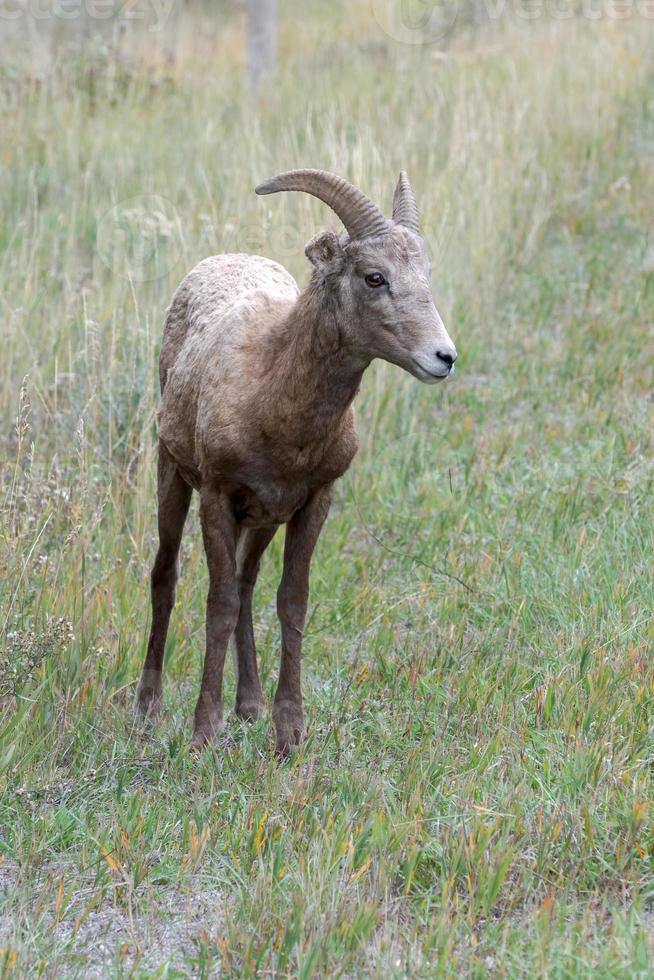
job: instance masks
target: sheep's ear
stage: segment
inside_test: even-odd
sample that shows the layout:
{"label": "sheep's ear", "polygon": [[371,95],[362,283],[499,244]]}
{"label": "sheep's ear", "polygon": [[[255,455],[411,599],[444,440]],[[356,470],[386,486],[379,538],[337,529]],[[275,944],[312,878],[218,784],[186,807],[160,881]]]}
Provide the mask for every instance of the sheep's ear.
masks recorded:
{"label": "sheep's ear", "polygon": [[339,236],[334,231],[326,231],[318,234],[308,242],[305,248],[305,255],[319,272],[323,274],[333,273],[339,271],[343,264],[344,252]]}

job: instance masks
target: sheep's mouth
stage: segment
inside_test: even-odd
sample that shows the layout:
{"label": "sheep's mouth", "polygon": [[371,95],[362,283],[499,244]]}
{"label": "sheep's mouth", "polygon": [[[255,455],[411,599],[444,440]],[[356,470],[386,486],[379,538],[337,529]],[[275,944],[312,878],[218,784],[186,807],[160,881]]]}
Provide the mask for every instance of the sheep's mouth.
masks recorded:
{"label": "sheep's mouth", "polygon": [[413,373],[418,379],[427,383],[437,383],[443,381],[455,372],[454,366],[445,371],[431,371],[424,367],[424,365],[417,361],[415,358],[411,357],[411,361],[414,367]]}

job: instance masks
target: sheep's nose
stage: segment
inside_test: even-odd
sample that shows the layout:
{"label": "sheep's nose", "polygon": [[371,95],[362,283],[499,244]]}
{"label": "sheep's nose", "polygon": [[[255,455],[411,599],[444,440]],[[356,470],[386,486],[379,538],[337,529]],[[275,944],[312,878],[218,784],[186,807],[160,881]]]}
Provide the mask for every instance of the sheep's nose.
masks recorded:
{"label": "sheep's nose", "polygon": [[451,369],[454,363],[458,356],[456,350],[448,351],[442,351],[440,350],[436,352],[438,358],[442,361]]}

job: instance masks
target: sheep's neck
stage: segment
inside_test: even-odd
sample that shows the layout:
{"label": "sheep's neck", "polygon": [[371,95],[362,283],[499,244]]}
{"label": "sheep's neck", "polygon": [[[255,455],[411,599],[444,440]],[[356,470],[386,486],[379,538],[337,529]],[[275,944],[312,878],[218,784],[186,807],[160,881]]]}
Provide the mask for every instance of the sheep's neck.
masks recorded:
{"label": "sheep's neck", "polygon": [[327,440],[338,430],[358,390],[367,363],[354,356],[344,345],[337,311],[328,309],[322,302],[318,290],[311,285],[300,297],[276,334],[270,374],[270,404],[281,435],[300,445]]}

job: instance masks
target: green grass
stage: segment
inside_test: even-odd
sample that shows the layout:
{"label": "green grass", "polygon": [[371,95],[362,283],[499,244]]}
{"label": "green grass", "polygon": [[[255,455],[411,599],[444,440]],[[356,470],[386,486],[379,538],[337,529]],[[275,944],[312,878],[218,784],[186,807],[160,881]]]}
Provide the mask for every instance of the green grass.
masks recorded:
{"label": "green grass", "polygon": [[[383,34],[363,1],[346,5],[308,4],[301,24],[283,4],[277,88],[251,103],[242,92],[241,24],[186,21],[164,35],[136,34],[120,52],[102,46],[35,65],[30,50],[5,50],[0,245],[2,474],[0,560],[0,976],[299,976],[646,977],[654,971],[654,620],[654,176],[653,27],[648,19],[512,22],[455,34],[447,51],[396,43]],[[164,717],[150,733],[134,727],[131,704],[148,628],[148,574],[155,548],[156,363],[164,310],[180,277],[202,256],[225,249],[262,250],[305,280],[304,242],[331,218],[315,200],[291,195],[263,202],[251,192],[257,180],[296,164],[324,166],[349,175],[387,209],[398,169],[406,165],[416,188],[432,253],[434,296],[460,352],[455,379],[434,391],[385,364],[370,368],[358,404],[362,449],[343,481],[314,560],[303,672],[308,740],[288,764],[275,761],[268,721],[249,727],[230,719],[220,752],[193,756],[187,749],[201,662],[206,577],[195,509],[183,549],[182,578],[168,643]],[[257,593],[256,624],[264,689],[271,695],[279,663],[274,598],[281,558],[281,533],[267,556]],[[134,225],[144,194],[163,198],[154,226]]]}

